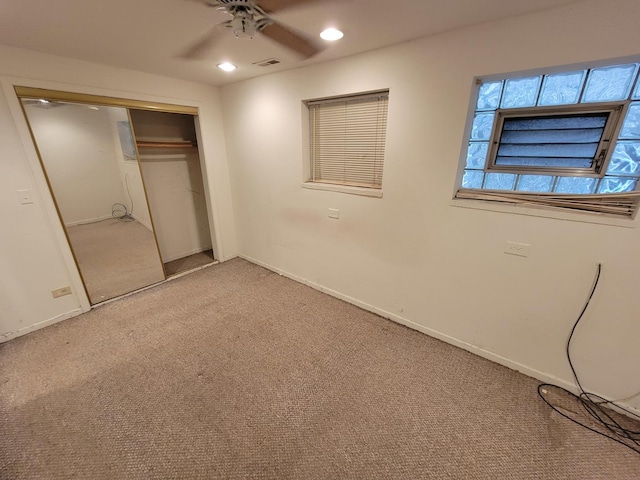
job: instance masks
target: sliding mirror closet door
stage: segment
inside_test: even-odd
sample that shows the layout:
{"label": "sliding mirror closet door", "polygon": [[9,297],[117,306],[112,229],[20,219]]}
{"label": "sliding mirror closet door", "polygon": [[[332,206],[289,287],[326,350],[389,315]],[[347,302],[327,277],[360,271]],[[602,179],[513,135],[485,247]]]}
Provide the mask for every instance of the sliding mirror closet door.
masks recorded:
{"label": "sliding mirror closet door", "polygon": [[33,98],[21,98],[23,108],[32,132],[50,188],[91,304],[95,304],[164,280],[165,276],[155,237],[126,108]]}

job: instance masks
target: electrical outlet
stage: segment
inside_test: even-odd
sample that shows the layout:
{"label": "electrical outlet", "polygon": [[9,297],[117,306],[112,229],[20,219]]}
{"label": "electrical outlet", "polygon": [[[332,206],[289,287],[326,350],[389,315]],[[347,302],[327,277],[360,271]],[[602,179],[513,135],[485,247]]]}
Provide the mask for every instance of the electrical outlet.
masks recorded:
{"label": "electrical outlet", "polygon": [[529,244],[519,243],[507,241],[504,249],[504,253],[518,256],[527,257],[529,256],[529,252],[531,245]]}
{"label": "electrical outlet", "polygon": [[53,298],[58,298],[66,295],[70,295],[72,292],[71,293],[71,288],[70,286],[66,286],[51,291]]}
{"label": "electrical outlet", "polygon": [[328,217],[334,219],[339,219],[340,217],[340,210],[331,208],[329,208],[328,211]]}

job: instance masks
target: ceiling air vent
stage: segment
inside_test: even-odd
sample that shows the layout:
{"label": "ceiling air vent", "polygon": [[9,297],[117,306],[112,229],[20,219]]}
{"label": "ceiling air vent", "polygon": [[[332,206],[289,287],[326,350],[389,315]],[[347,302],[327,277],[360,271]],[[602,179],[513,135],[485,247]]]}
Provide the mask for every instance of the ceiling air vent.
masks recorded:
{"label": "ceiling air vent", "polygon": [[262,67],[266,67],[279,64],[283,62],[275,58],[270,58],[272,59],[263,60],[263,61],[256,62],[253,64]]}

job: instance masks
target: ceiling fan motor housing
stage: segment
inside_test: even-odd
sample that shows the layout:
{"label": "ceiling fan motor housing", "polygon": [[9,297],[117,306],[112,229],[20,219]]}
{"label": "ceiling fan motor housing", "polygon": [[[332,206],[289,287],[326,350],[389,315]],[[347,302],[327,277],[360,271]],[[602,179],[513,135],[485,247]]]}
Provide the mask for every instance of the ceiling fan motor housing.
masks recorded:
{"label": "ceiling fan motor housing", "polygon": [[238,7],[250,8],[255,6],[253,0],[205,0],[208,5],[215,6]]}
{"label": "ceiling fan motor housing", "polygon": [[218,8],[233,16],[241,12],[247,13],[253,17],[266,17],[266,12],[262,9],[252,0],[204,0],[204,3],[209,6]]}

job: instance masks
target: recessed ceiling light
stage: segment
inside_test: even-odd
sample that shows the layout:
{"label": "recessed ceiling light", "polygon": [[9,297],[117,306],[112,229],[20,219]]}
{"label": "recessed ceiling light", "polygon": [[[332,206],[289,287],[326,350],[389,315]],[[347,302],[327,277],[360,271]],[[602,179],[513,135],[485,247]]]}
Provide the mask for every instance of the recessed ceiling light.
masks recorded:
{"label": "recessed ceiling light", "polygon": [[216,65],[221,69],[227,72],[230,72],[236,69],[237,67],[234,65],[228,62],[227,62]]}
{"label": "recessed ceiling light", "polygon": [[335,41],[340,39],[345,35],[341,31],[334,28],[329,28],[325,30],[319,35],[325,40],[330,41]]}

